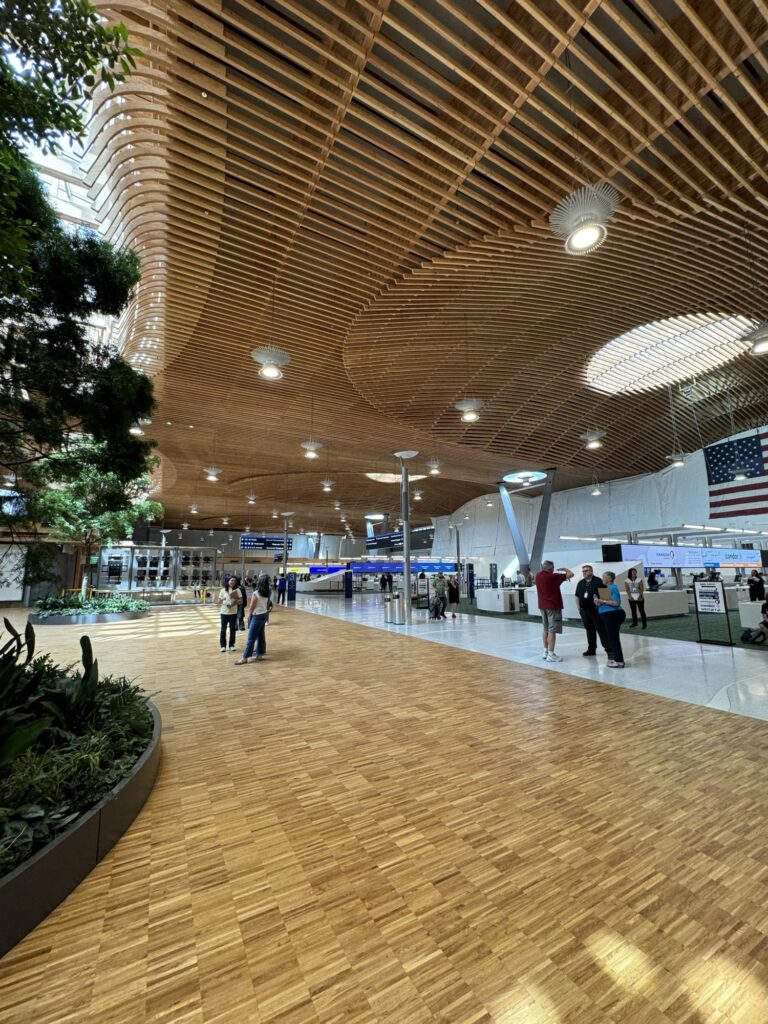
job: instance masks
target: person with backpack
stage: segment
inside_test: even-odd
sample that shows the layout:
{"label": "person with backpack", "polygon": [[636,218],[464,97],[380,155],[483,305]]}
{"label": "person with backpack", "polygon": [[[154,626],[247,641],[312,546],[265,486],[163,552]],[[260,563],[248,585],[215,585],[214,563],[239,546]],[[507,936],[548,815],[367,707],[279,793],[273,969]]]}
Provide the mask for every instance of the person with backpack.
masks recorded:
{"label": "person with backpack", "polygon": [[[235,665],[243,665],[252,660],[262,660],[266,654],[266,642],[265,629],[268,618],[270,602],[270,592],[269,578],[265,573],[258,580],[249,605],[249,623],[246,644],[241,658],[236,661]],[[256,652],[255,659],[251,659],[255,648]]]}

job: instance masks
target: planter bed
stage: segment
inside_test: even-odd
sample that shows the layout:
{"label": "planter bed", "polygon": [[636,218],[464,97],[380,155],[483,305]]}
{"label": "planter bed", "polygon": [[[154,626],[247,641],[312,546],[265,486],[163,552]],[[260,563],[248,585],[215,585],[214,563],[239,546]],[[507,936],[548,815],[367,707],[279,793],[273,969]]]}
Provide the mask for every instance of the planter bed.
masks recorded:
{"label": "planter bed", "polygon": [[87,625],[143,618],[148,615],[150,611],[133,611],[131,612],[105,613],[97,613],[57,614],[41,617],[35,613],[29,613],[28,620],[33,626],[58,625]]}
{"label": "planter bed", "polygon": [[[7,952],[32,930],[72,892],[128,829],[141,809],[154,785],[161,757],[161,718],[155,706],[149,703],[154,722],[151,741],[129,775],[72,824],[69,829],[0,880],[0,957]],[[134,617],[145,613],[128,613]]]}

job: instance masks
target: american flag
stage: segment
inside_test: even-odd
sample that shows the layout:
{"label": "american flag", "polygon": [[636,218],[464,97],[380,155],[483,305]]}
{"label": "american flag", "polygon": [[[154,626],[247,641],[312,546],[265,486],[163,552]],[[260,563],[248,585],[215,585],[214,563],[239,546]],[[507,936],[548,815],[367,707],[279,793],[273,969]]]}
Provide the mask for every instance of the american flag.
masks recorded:
{"label": "american flag", "polygon": [[[768,514],[768,426],[757,430],[737,435],[704,449],[709,488],[710,519],[720,519],[741,516]],[[737,470],[747,478],[739,481],[733,480]]]}

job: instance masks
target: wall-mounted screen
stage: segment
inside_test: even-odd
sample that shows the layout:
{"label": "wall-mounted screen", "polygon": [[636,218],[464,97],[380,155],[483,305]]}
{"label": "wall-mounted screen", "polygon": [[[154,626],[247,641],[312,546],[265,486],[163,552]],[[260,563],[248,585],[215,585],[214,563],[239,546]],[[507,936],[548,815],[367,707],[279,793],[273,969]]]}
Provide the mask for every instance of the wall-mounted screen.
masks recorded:
{"label": "wall-mounted screen", "polygon": [[685,569],[706,568],[762,568],[762,555],[760,550],[732,548],[640,544],[612,544],[603,546],[603,561],[641,562],[646,568],[681,568]]}

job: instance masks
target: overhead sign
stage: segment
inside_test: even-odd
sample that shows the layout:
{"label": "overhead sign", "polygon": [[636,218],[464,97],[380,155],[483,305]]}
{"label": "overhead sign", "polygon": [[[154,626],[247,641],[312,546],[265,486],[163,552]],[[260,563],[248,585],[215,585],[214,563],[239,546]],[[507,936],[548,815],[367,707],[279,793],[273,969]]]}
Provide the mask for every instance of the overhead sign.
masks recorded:
{"label": "overhead sign", "polygon": [[639,561],[647,568],[760,568],[762,564],[761,551],[751,549],[687,546],[622,544],[604,546],[603,559],[610,561]]}
{"label": "overhead sign", "polygon": [[[403,573],[403,561],[356,561],[349,563],[349,568],[353,573],[366,574],[389,573]],[[456,571],[456,562],[428,561],[411,562],[411,573],[426,572],[444,572],[452,573]]]}
{"label": "overhead sign", "polygon": [[340,565],[332,565],[328,566],[310,566],[309,571],[310,575],[326,575],[344,570],[346,566]]}
{"label": "overhead sign", "polygon": [[[257,550],[268,551],[283,550],[285,543],[284,537],[280,535],[266,535],[240,534],[240,550]],[[292,538],[288,537],[287,544],[288,550],[292,550]]]}
{"label": "overhead sign", "polygon": [[724,587],[722,582],[708,581],[694,582],[694,589],[697,612],[704,614],[726,614],[726,607]]}
{"label": "overhead sign", "polygon": [[[390,550],[402,550],[404,542],[402,530],[386,533],[382,533],[366,538],[365,545],[367,551]],[[421,527],[411,530],[411,550],[422,550],[431,549],[434,537],[434,527]]]}

